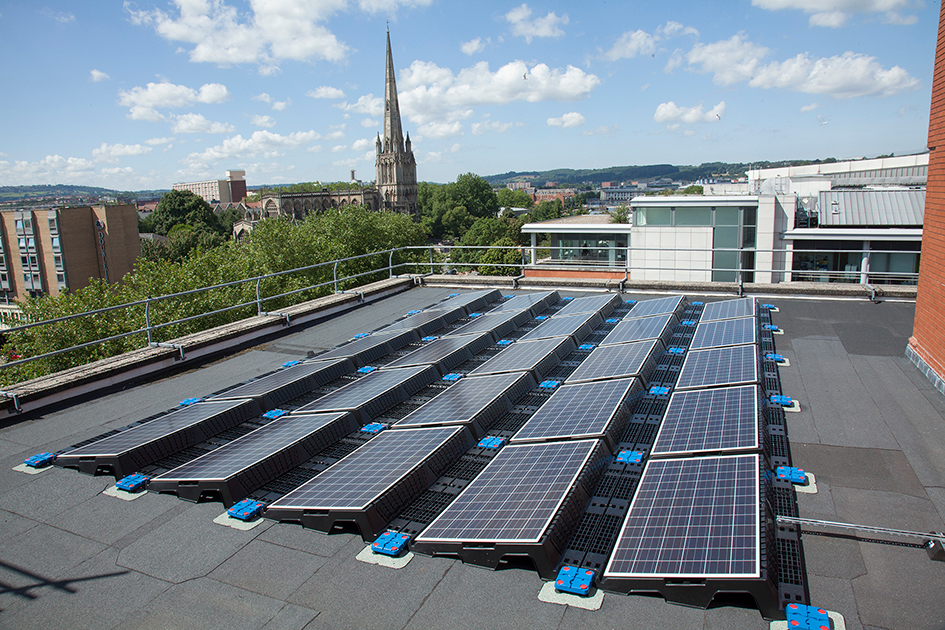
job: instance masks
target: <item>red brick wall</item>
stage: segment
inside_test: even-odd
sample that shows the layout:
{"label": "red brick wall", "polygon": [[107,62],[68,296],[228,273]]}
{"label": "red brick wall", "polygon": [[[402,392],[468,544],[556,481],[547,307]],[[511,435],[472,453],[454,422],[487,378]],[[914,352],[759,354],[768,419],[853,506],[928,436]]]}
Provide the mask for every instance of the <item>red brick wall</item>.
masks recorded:
{"label": "red brick wall", "polygon": [[939,376],[945,378],[945,207],[945,2],[941,9],[933,79],[928,144],[930,151],[930,160],[924,218],[920,271],[913,336],[910,340],[910,345],[931,367]]}

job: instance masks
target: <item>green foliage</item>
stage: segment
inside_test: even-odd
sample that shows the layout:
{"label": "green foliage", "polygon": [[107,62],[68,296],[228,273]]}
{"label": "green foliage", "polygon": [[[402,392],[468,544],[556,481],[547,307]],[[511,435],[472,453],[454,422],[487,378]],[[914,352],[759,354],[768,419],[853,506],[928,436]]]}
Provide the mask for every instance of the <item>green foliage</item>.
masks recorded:
{"label": "green foliage", "polygon": [[704,195],[704,190],[703,186],[699,185],[691,185],[677,192],[677,194],[692,195]]}
{"label": "green foliage", "polygon": [[[516,247],[516,243],[511,238],[505,237],[495,242],[493,247],[489,249],[482,255],[478,271],[480,275],[500,276],[516,276],[521,274],[521,266],[522,256],[519,249],[499,249],[499,247]],[[515,265],[513,266],[490,266],[492,265]]]}
{"label": "green foliage", "polygon": [[[493,218],[497,216],[499,206],[496,194],[485,180],[474,174],[469,173],[459,176],[455,182],[443,186],[424,182],[418,185],[418,201],[421,223],[434,238],[452,237],[457,240],[478,218]],[[462,213],[457,208],[463,208]]]}
{"label": "green foliage", "polygon": [[497,200],[500,207],[511,208],[522,208],[529,209],[533,207],[534,201],[531,196],[527,194],[524,190],[513,190],[506,188],[501,188],[497,194]]}
{"label": "green foliage", "polygon": [[529,213],[529,222],[538,222],[555,219],[559,218],[563,216],[563,208],[561,200],[557,199],[553,201],[541,201],[538,206]]}
{"label": "green foliage", "polygon": [[628,224],[631,222],[630,217],[630,208],[626,203],[622,203],[615,209],[609,212],[611,218],[610,222],[620,224]]}
{"label": "green foliage", "polygon": [[176,225],[183,224],[189,225],[197,232],[211,231],[221,235],[225,234],[218,218],[213,212],[211,206],[199,196],[189,191],[171,191],[163,196],[153,212],[143,223],[150,227],[150,231],[166,236]]}

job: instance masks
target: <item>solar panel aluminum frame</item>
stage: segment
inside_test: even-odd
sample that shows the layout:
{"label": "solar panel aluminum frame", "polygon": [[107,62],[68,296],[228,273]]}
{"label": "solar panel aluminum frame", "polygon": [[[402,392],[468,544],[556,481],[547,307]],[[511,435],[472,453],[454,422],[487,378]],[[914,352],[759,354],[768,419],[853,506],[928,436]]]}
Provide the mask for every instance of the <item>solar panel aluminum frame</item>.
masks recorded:
{"label": "solar panel aluminum frame", "polygon": [[703,308],[703,312],[700,318],[700,322],[717,321],[746,317],[755,317],[757,313],[756,299],[752,297],[744,297],[731,300],[724,300],[712,302],[708,302]]}
{"label": "solar panel aluminum frame", "polygon": [[[570,384],[618,378],[635,377],[641,379],[644,385],[648,386],[650,378],[660,362],[665,352],[665,348],[662,342],[657,339],[624,344],[597,347],[590,354],[564,382]],[[642,350],[649,348],[643,358],[632,363],[627,362],[608,370],[604,370],[604,374],[593,372],[595,367],[603,368],[609,366],[608,357],[623,354],[638,346]]]}
{"label": "solar panel aluminum frame", "polygon": [[[743,454],[708,458],[691,458],[677,461],[699,462],[714,459],[749,458],[754,460],[756,474],[754,524],[753,538],[756,542],[755,571],[749,574],[708,574],[668,573],[650,574],[620,573],[611,570],[616,561],[617,545],[601,576],[600,589],[618,593],[658,593],[670,602],[704,609],[709,607],[717,594],[746,593],[752,596],[763,617],[769,620],[783,616],[779,592],[775,540],[776,524],[767,495],[769,490],[767,479],[770,472],[763,468],[763,460],[759,454]],[[649,460],[620,530],[618,545],[639,497],[651,467],[675,460]],[[659,508],[662,512],[671,509],[664,501]],[[681,539],[690,539],[689,535],[681,535]]]}
{"label": "solar panel aluminum frame", "polygon": [[599,346],[619,345],[619,344],[658,339],[663,343],[664,347],[668,347],[673,336],[674,330],[679,321],[674,314],[665,314],[649,317],[644,317],[633,319],[625,319],[617,323],[613,329],[601,342]]}
{"label": "solar panel aluminum frame", "polygon": [[[738,346],[729,346],[699,350],[693,350],[686,353],[686,357],[680,370],[675,387],[675,391],[758,383],[760,376],[760,357],[757,345],[749,344]],[[753,368],[753,378],[742,378],[736,381],[705,380],[688,383],[682,378],[687,375],[687,371],[693,369],[694,363],[702,359],[702,353],[721,355],[726,353],[745,352],[744,348],[750,348]]]}
{"label": "solar panel aluminum frame", "polygon": [[555,337],[571,336],[578,344],[604,321],[600,314],[596,312],[562,316],[556,315],[544,321],[523,337],[519,341],[527,341]]}
{"label": "solar panel aluminum frame", "polygon": [[528,371],[532,373],[539,382],[577,348],[575,341],[570,336],[524,341],[518,341],[512,344],[472,371],[468,376],[476,376],[509,372]]}
{"label": "solar panel aluminum frame", "polygon": [[516,296],[500,304],[491,310],[490,313],[499,312],[507,310],[516,310],[523,309],[528,311],[533,317],[539,315],[548,308],[559,301],[560,297],[557,291],[546,291],[548,292],[530,293]]}
{"label": "solar panel aluminum frame", "polygon": [[[267,518],[285,522],[298,522],[307,528],[329,533],[337,526],[347,523],[355,524],[364,541],[373,541],[404,508],[426,490],[464,453],[475,444],[471,435],[465,427],[458,426],[385,431],[369,442],[296,490],[269,506],[266,512]],[[420,431],[445,431],[446,435],[438,447],[415,462],[413,466],[364,504],[357,506],[331,507],[316,505],[290,505],[292,494],[314,486],[324,479],[326,474],[344,474],[345,468],[360,458],[370,458],[372,450],[393,437]]]}
{"label": "solar panel aluminum frame", "polygon": [[[453,424],[467,426],[477,441],[484,437],[497,420],[513,408],[515,401],[535,387],[538,383],[530,373],[505,373],[475,377],[467,377],[446,389],[430,401],[394,424],[391,428],[398,429],[449,425]],[[458,396],[467,388],[475,387],[482,383],[490,385],[496,383],[490,397],[483,397],[475,408],[471,408],[462,416],[436,415],[436,410]]]}
{"label": "solar panel aluminum frame", "polygon": [[497,312],[488,312],[474,319],[468,323],[450,332],[449,336],[456,336],[488,332],[492,335],[493,343],[524,324],[533,317],[528,309],[518,311],[514,310],[508,310]]}
{"label": "solar panel aluminum frame", "polygon": [[399,330],[409,330],[415,332],[420,337],[427,336],[441,329],[465,315],[463,308],[459,306],[449,309],[445,308],[434,310],[425,310],[415,314],[406,316],[376,331],[378,333],[386,333]]}
{"label": "solar panel aluminum frame", "polygon": [[688,302],[685,296],[678,295],[639,301],[635,304],[623,319],[625,320],[667,314],[674,314],[679,320]]}
{"label": "solar panel aluminum frame", "polygon": [[[57,456],[55,464],[64,467],[76,468],[81,472],[93,475],[107,470],[119,480],[162,458],[206,440],[221,432],[234,427],[259,415],[260,411],[256,402],[251,399],[215,401],[199,402],[158,417],[143,424],[134,426],[111,436]],[[146,436],[163,425],[172,424],[177,421],[186,423],[135,443],[136,435]],[[192,421],[187,421],[188,416],[198,416]]]}
{"label": "solar panel aluminum frame", "polygon": [[[695,330],[689,349],[697,350],[735,345],[758,344],[758,322],[756,317],[741,317],[727,319],[707,321],[700,321]],[[746,328],[750,333],[750,338],[745,338]]]}
{"label": "solar panel aluminum frame", "polygon": [[578,314],[596,312],[604,318],[608,317],[617,307],[623,304],[623,300],[616,294],[607,294],[577,298],[572,300],[554,315],[557,317]]}
{"label": "solar panel aluminum frame", "polygon": [[210,397],[208,400],[225,400],[253,398],[264,412],[273,409],[291,400],[307,393],[354,370],[353,363],[346,357],[322,361],[304,362],[281,369],[273,373],[251,381]]}
{"label": "solar panel aluminum frame", "polygon": [[482,310],[488,305],[502,298],[501,292],[497,289],[486,289],[462,294],[449,298],[426,309],[426,311],[441,310],[448,310],[453,311],[457,309],[462,309],[462,313],[454,319]]}
{"label": "solar panel aluminum frame", "polygon": [[330,349],[314,358],[319,361],[337,358],[349,358],[357,369],[400,349],[411,343],[419,341],[420,337],[414,329],[402,330],[377,331],[359,339],[354,339],[335,348]]}
{"label": "solar panel aluminum frame", "polygon": [[[416,366],[397,369],[388,369],[372,372],[291,412],[297,414],[324,413],[338,411],[350,411],[362,424],[366,424],[377,418],[382,417],[383,413],[398,404],[403,402],[440,377],[434,366]],[[380,378],[392,378],[391,373],[398,373],[403,377],[385,390],[366,397],[355,404],[345,402],[343,398],[357,393],[362,389],[369,391],[372,384]]]}
{"label": "solar panel aluminum frame", "polygon": [[454,368],[471,359],[477,354],[495,342],[491,332],[481,332],[477,334],[439,337],[408,354],[384,366],[383,370],[424,365],[432,365],[438,369],[441,376],[447,374]]}
{"label": "solar panel aluminum frame", "polygon": [[[503,448],[477,477],[463,491],[410,545],[414,552],[432,556],[442,555],[457,556],[465,563],[496,569],[506,557],[529,557],[542,579],[553,579],[557,571],[557,565],[574,530],[577,526],[600,478],[613,456],[598,439],[546,444],[509,445]],[[517,498],[508,494],[501,495],[481,481],[489,478],[490,467],[500,467],[505,459],[519,454],[519,449],[553,449],[572,446],[584,447],[585,456],[570,478],[568,489],[556,497],[554,508],[548,511],[539,535],[532,538],[497,538],[485,536],[455,537],[432,537],[428,535],[440,519],[450,518],[450,511],[461,505],[464,497],[473,499],[484,485],[490,496],[481,500],[481,511],[496,512],[507,508],[494,505],[489,497],[494,496],[514,510]]]}
{"label": "solar panel aluminum frame", "polygon": [[[347,412],[322,414],[286,415],[262,427],[184,465],[156,477],[149,482],[149,489],[160,492],[171,492],[183,499],[196,502],[202,499],[218,498],[228,508],[272,480],[310,459],[322,450],[360,427],[353,415]],[[296,436],[273,452],[259,454],[256,459],[244,460],[239,468],[235,468],[213,477],[202,476],[191,470],[202,465],[211,465],[211,461],[226,455],[229,451],[243,449],[288,422],[308,422],[312,425],[309,432]]]}

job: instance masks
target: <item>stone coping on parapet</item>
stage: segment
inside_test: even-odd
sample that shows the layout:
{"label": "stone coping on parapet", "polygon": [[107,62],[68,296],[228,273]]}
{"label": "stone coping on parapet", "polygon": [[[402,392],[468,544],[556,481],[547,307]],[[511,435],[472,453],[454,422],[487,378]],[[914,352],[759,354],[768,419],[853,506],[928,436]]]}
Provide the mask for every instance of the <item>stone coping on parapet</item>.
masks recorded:
{"label": "stone coping on parapet", "polygon": [[146,347],[9,386],[3,389],[9,396],[0,402],[0,417],[28,413],[102,390],[140,380],[165,371],[193,367],[209,358],[264,339],[296,331],[299,327],[346,311],[368,302],[410,289],[416,284],[415,278],[406,276],[387,279],[359,287],[352,291],[332,294],[282,309],[277,313],[251,317],[167,341],[167,347]]}

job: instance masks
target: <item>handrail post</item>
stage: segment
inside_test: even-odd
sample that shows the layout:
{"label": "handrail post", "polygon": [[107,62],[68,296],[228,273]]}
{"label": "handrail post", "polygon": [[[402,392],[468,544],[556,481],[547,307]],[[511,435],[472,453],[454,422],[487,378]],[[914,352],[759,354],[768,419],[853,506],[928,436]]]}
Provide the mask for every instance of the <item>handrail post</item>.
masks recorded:
{"label": "handrail post", "polygon": [[152,334],[151,330],[149,313],[151,301],[151,296],[149,295],[146,302],[145,307],[145,323],[147,332],[147,336],[148,346],[150,347],[152,340]]}
{"label": "handrail post", "polygon": [[262,310],[261,304],[260,287],[261,277],[257,277],[255,290],[256,292],[257,314],[259,316],[261,316],[263,311]]}
{"label": "handrail post", "polygon": [[337,273],[339,260],[335,260],[333,267],[333,280],[334,292],[337,293],[338,291],[338,277]]}
{"label": "handrail post", "polygon": [[394,274],[393,273],[393,261],[394,249],[391,249],[389,255],[389,278],[393,278]]}
{"label": "handrail post", "polygon": [[435,273],[434,272],[434,251],[432,245],[429,249],[430,271],[431,274]]}

